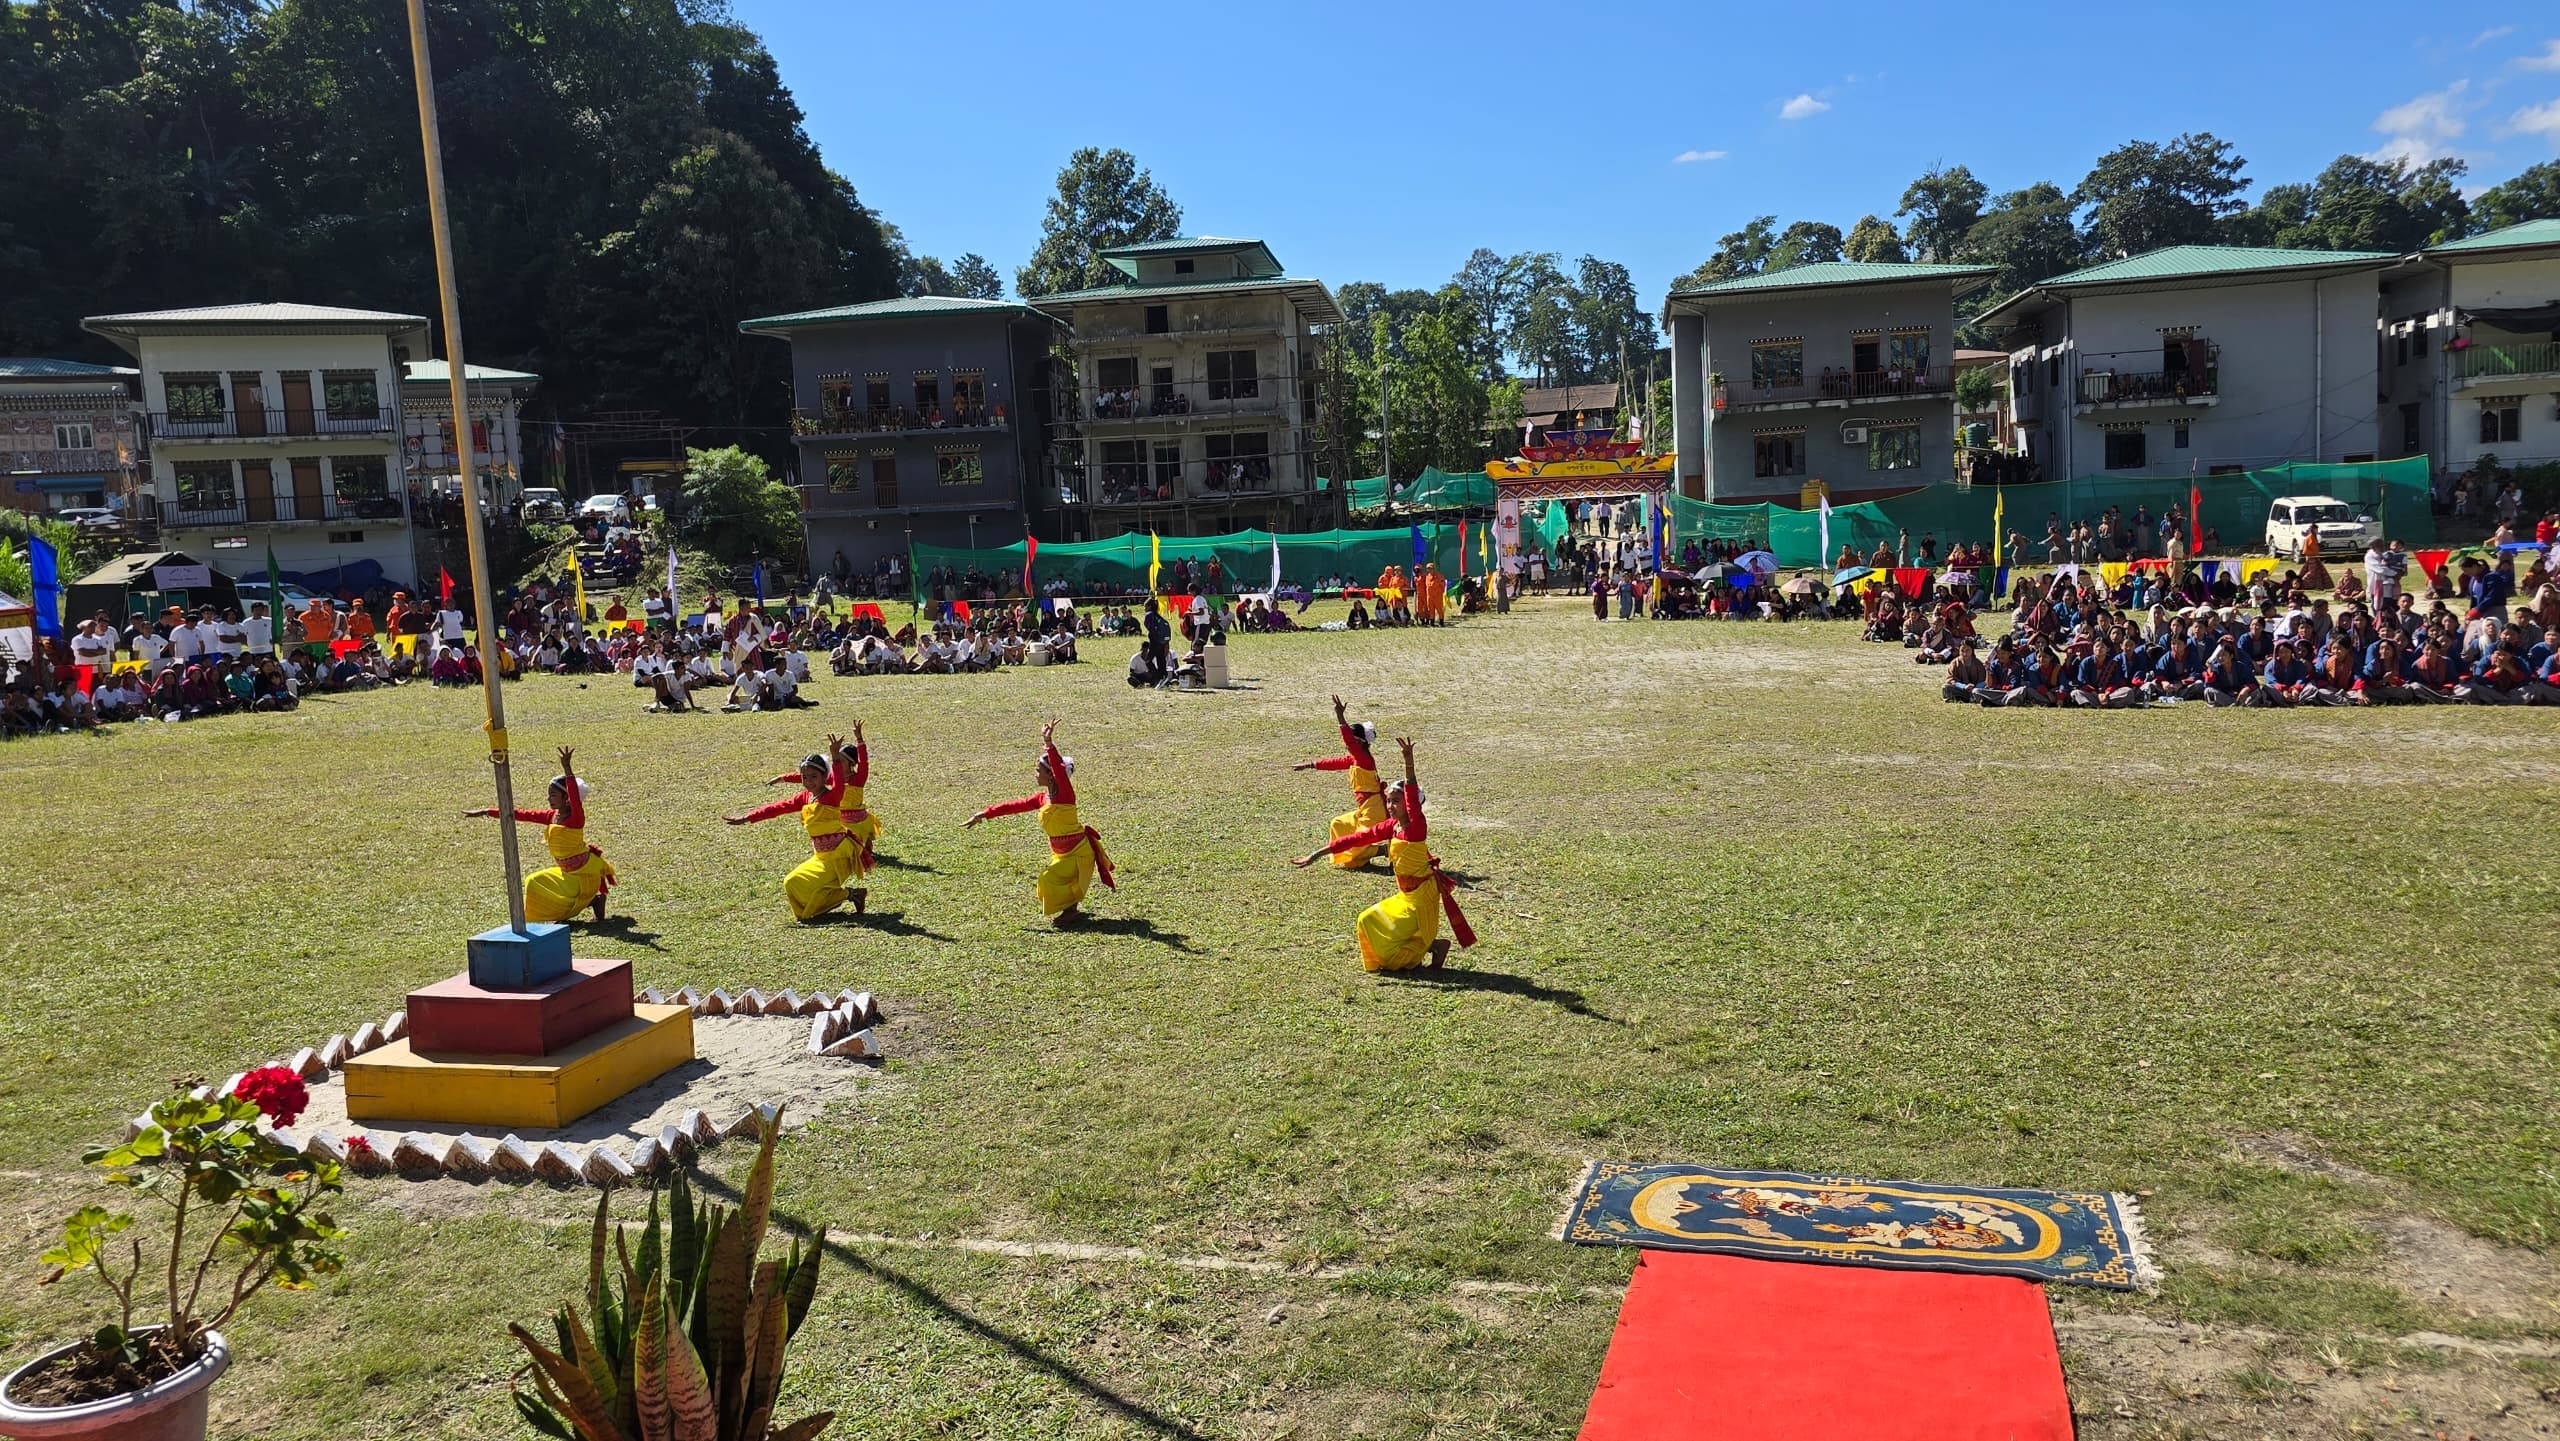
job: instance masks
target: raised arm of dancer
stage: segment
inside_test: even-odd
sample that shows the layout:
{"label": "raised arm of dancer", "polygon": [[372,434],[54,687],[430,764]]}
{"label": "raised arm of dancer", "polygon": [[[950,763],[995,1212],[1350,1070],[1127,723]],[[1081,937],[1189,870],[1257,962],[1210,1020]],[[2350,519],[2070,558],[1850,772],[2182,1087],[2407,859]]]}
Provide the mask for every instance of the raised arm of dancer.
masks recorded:
{"label": "raised arm of dancer", "polygon": [[755,823],[787,815],[795,815],[814,798],[805,788],[787,798],[766,804],[740,814],[723,816],[724,821],[732,825]]}
{"label": "raised arm of dancer", "polygon": [[[550,809],[535,809],[518,807],[513,813],[516,820],[520,822],[548,825],[554,821],[556,813]],[[466,810],[462,813],[465,818],[496,818],[499,813],[494,806]]]}
{"label": "raised arm of dancer", "polygon": [[1073,804],[1076,799],[1073,785],[1064,758],[1055,746],[1053,737],[1058,721],[1052,718],[1044,728],[1042,738],[1044,758],[1049,778],[1048,784],[1050,797],[1060,804]]}
{"label": "raised arm of dancer", "polygon": [[848,782],[855,787],[868,786],[870,750],[864,738],[863,727],[857,719],[853,725],[853,742],[855,761]]}
{"label": "raised arm of dancer", "polygon": [[558,813],[558,823],[571,828],[582,828],[585,823],[581,788],[573,769],[573,747],[563,746],[558,752],[564,786],[564,802]]}
{"label": "raised arm of dancer", "polygon": [[1396,822],[1389,820],[1344,836],[1305,856],[1292,858],[1292,865],[1302,868],[1331,855],[1370,846],[1382,845],[1396,837]]}

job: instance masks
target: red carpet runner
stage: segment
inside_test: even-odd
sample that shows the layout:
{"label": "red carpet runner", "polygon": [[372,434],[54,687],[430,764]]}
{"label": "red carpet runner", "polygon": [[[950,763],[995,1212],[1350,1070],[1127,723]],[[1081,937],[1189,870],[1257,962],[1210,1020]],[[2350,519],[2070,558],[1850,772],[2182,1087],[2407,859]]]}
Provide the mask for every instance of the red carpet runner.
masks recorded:
{"label": "red carpet runner", "polygon": [[1582,1441],[2071,1441],[2072,1421],[2046,1301],[2035,1283],[2008,1277],[1795,1263],[1648,1250],[1634,1272],[1582,1431]]}

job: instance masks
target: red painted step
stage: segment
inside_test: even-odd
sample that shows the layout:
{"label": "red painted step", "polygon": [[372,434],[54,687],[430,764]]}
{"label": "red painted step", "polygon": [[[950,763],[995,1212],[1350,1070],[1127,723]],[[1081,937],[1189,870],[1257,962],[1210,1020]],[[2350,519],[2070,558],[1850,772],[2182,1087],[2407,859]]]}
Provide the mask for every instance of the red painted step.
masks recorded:
{"label": "red painted step", "polygon": [[526,990],[498,990],[476,986],[464,972],[409,993],[407,1007],[410,1049],[421,1054],[543,1056],[634,1016],[634,991],[629,960],[575,959],[568,974]]}

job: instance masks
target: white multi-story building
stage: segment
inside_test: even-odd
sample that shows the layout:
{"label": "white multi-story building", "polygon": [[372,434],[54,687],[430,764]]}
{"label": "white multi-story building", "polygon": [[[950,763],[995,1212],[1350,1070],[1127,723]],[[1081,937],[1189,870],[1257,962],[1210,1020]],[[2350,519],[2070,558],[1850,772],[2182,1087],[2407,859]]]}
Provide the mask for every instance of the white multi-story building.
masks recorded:
{"label": "white multi-story building", "polygon": [[[519,419],[524,400],[541,378],[535,374],[465,363],[465,380],[470,417],[471,461],[485,498],[501,508],[512,502],[526,483]],[[449,364],[443,359],[406,361],[401,388],[403,451],[412,484],[442,481],[449,490],[458,472],[457,431],[452,414]]]}
{"label": "white multi-story building", "polygon": [[78,508],[107,508],[130,512],[132,482],[143,451],[134,396],[137,370],[46,358],[0,358],[0,485],[6,485],[0,504],[24,511],[47,512]]}
{"label": "white multi-story building", "polygon": [[2488,455],[2504,465],[2560,461],[2560,219],[2538,219],[2420,251],[2384,276],[2382,290],[2383,453],[2390,457],[2428,455],[2441,476],[2464,473]]}
{"label": "white multi-story building", "polygon": [[409,506],[400,466],[402,362],[427,351],[428,321],[421,316],[289,303],[256,303],[90,317],[83,325],[137,356],[151,452],[150,486],[157,499],[164,546],[192,553],[235,575],[260,566],[271,547],[281,570],[319,578],[332,589],[363,587],[375,567],[389,585],[415,586],[416,566]]}
{"label": "white multi-story building", "polygon": [[1330,523],[1329,500],[1315,485],[1336,421],[1328,399],[1327,350],[1341,311],[1322,282],[1289,276],[1260,240],[1187,237],[1107,249],[1100,256],[1125,278],[1113,285],[1033,298],[1042,311],[1065,321],[1072,330],[1073,384],[1051,411],[1060,464],[1060,509],[1046,511],[1057,533],[1100,539],[1138,529],[1194,535],[1252,527],[1296,531]]}

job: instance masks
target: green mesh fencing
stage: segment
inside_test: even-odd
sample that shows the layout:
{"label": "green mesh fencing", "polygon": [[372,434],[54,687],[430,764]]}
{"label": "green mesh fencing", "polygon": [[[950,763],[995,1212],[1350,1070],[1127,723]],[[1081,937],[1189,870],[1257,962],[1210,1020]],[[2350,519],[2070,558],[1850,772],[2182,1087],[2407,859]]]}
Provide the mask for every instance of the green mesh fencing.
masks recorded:
{"label": "green mesh fencing", "polygon": [[1864,556],[1880,544],[1890,549],[1906,529],[1915,547],[1923,537],[1935,536],[1941,553],[1954,544],[1993,540],[1995,506],[2003,529],[2025,535],[2030,557],[2041,560],[2048,517],[2094,520],[2111,506],[2129,514],[2146,505],[2156,517],[2188,503],[2191,485],[2200,498],[2208,548],[2226,552],[2259,550],[2272,501],[2288,495],[2327,494],[2380,515],[2387,536],[2423,547],[2435,541],[2428,460],[2416,457],[2388,462],[2285,465],[2221,476],[2153,478],[2099,477],[2007,487],[1930,487],[1877,501],[1833,506],[1826,554],[1819,512],[1772,504],[1716,505],[1672,497],[1670,515],[1676,540],[1763,541],[1784,566],[1829,564],[1846,542]]}
{"label": "green mesh fencing", "polygon": [[1385,505],[1390,498],[1390,485],[1387,477],[1382,475],[1349,481],[1349,506],[1354,509],[1374,508]]}
{"label": "green mesh fencing", "polygon": [[1414,507],[1448,509],[1493,507],[1497,499],[1495,483],[1483,472],[1451,473],[1427,467],[1423,474],[1399,491],[1396,498],[1400,503]]}
{"label": "green mesh fencing", "polygon": [[[1317,587],[1329,579],[1366,587],[1388,566],[1410,567],[1413,555],[1412,530],[1422,531],[1427,555],[1450,577],[1459,574],[1459,526],[1437,523],[1408,527],[1278,535],[1283,584]],[[1074,595],[1144,594],[1148,588],[1150,536],[1137,532],[1103,541],[1041,544],[1034,562],[1032,580],[1036,590],[1063,580]],[[1272,532],[1249,530],[1208,537],[1163,537],[1161,561],[1168,569],[1180,558],[1202,568],[1213,558],[1220,564],[1221,593],[1261,592],[1271,579]],[[974,549],[915,545],[911,570],[921,591],[937,568],[965,577],[972,571],[1010,591],[1020,585],[1026,548],[1019,542],[1003,547]],[[1470,571],[1482,568],[1471,551],[1467,563]]]}

